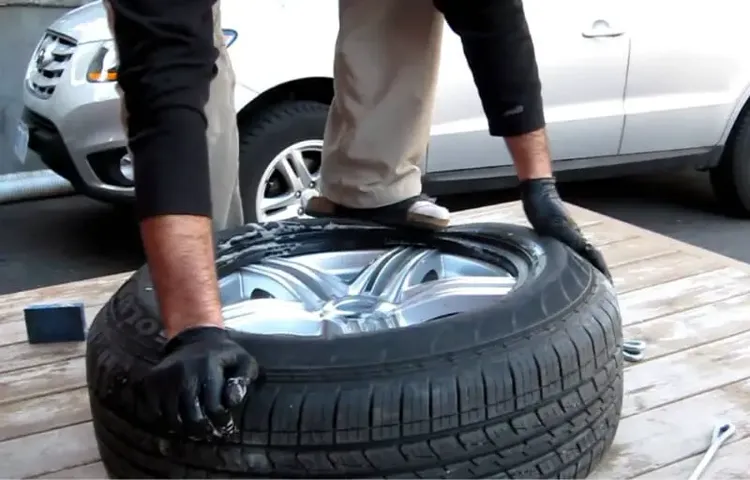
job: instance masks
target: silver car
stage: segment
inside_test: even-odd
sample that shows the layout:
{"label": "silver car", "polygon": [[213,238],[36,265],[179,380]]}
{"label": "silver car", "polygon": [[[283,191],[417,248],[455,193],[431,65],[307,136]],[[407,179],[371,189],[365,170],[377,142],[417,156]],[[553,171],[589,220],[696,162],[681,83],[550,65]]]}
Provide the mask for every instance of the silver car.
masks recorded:
{"label": "silver car", "polygon": [[[556,171],[559,179],[600,177],[640,172],[645,169],[689,166],[708,171],[716,194],[729,213],[750,214],[750,59],[745,48],[750,42],[744,3],[735,0],[681,1],[524,0],[541,70],[546,117]],[[300,207],[287,177],[282,163],[302,158],[314,175],[319,170],[323,128],[332,94],[332,53],[337,29],[336,0],[267,2],[262,0],[222,0],[225,34],[238,80],[234,98],[241,139],[240,164],[243,199],[248,221],[266,221],[296,216]],[[96,2],[70,12],[49,27],[29,63],[24,90],[25,109],[16,140],[17,155],[26,156],[26,148],[37,152],[49,167],[72,182],[81,193],[108,201],[132,200],[132,161],[127,155],[116,90],[117,60],[101,3]],[[515,184],[515,171],[502,139],[490,137],[476,90],[458,38],[446,28],[431,142],[423,164],[425,191],[434,195],[502,188]],[[281,35],[280,25],[293,35]]]}

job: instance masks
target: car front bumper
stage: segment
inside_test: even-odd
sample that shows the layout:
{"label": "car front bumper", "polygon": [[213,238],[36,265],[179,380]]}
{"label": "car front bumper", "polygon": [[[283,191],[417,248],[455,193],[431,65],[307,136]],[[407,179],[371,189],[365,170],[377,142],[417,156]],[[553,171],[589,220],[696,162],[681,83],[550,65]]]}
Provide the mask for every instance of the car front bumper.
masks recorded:
{"label": "car front bumper", "polygon": [[[115,82],[93,83],[86,80],[85,76],[92,59],[103,42],[92,42],[77,45],[71,60],[56,85],[54,93],[48,98],[42,98],[25,86],[23,90],[24,109],[22,118],[29,128],[29,150],[36,152],[48,167],[70,181],[78,191],[92,197],[111,202],[132,201],[134,197],[133,183],[120,172],[120,160],[127,154],[125,133],[121,121],[121,105]],[[238,111],[258,94],[237,81],[235,91],[235,107]]]}
{"label": "car front bumper", "polygon": [[51,97],[41,98],[25,86],[23,90],[24,109],[22,118],[29,128],[29,149],[37,153],[46,165],[69,180],[82,193],[108,201],[132,200],[134,193],[132,183],[119,173],[119,161],[126,152],[126,139],[120,119],[120,101],[114,82],[104,83],[90,83],[85,78],[87,69],[101,42],[77,44],[75,53],[58,82]]}

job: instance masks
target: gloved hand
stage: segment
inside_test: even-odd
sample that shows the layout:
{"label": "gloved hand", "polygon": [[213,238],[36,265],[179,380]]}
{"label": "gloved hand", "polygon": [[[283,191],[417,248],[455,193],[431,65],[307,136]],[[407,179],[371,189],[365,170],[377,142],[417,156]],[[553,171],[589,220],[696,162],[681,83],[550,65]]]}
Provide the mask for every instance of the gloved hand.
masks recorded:
{"label": "gloved hand", "polygon": [[612,278],[602,254],[590,243],[584,237],[580,229],[567,212],[557,191],[554,178],[542,178],[522,181],[520,186],[523,208],[530,223],[537,233],[543,236],[552,237],[566,244],[604,274],[611,282]]}
{"label": "gloved hand", "polygon": [[163,359],[144,378],[142,395],[153,416],[162,418],[173,432],[200,439],[225,436],[236,432],[236,427],[229,409],[239,405],[246,395],[248,386],[258,376],[258,365],[254,358],[243,348],[230,339],[227,331],[217,327],[198,327],[185,330],[169,340],[165,347]]}

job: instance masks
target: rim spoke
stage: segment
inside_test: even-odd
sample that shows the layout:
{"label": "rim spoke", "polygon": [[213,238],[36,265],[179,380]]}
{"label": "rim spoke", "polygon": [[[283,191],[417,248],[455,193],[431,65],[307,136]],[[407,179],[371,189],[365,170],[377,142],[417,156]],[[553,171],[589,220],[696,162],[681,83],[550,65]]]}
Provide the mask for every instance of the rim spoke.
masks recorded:
{"label": "rim spoke", "polygon": [[312,188],[313,178],[306,164],[301,151],[296,149],[292,149],[288,157],[291,164],[295,170],[303,188]]}
{"label": "rim spoke", "polygon": [[375,295],[379,295],[388,281],[389,275],[395,275],[403,264],[411,257],[411,247],[397,247],[386,252],[371,263],[359,274],[351,284],[349,290],[349,294],[354,295],[361,295],[366,294]]}
{"label": "rim spoke", "polygon": [[263,261],[264,264],[272,266],[296,278],[320,298],[325,300],[329,300],[341,297],[347,294],[348,286],[336,276],[320,271],[308,265],[283,258],[271,258]]}
{"label": "rim spoke", "polygon": [[414,249],[405,254],[402,259],[402,263],[392,275],[386,276],[383,280],[379,294],[384,300],[393,303],[399,303],[405,290],[413,286],[427,282],[431,282],[445,277],[444,272],[441,253],[436,250],[422,250]]}
{"label": "rim spoke", "polygon": [[319,310],[328,298],[319,294],[320,289],[306,283],[301,279],[286,271],[266,264],[253,264],[242,268],[242,284],[244,297],[254,300],[271,298],[281,300],[300,302],[307,311]]}
{"label": "rim spoke", "polygon": [[251,331],[257,334],[280,335],[311,336],[330,338],[343,334],[343,330],[337,324],[322,320],[318,314],[306,310],[301,303],[276,299],[259,299],[255,300],[246,300],[223,308],[223,314],[226,327],[243,331]]}
{"label": "rim spoke", "polygon": [[403,293],[407,288],[428,281],[433,281],[444,277],[443,255],[438,250],[433,250],[409,247],[399,247],[389,251],[377,259],[361,272],[350,287],[350,293],[359,294],[368,294],[381,297],[385,302],[398,303]]}
{"label": "rim spoke", "polygon": [[292,205],[279,210],[274,211],[273,213],[264,215],[259,221],[264,222],[271,222],[288,220],[294,218],[309,218],[299,214],[301,206],[297,205]]}
{"label": "rim spoke", "polygon": [[291,189],[293,193],[300,191],[305,188],[306,185],[303,184],[297,173],[293,167],[289,157],[283,158],[278,161],[277,169],[281,174],[287,182]]}
{"label": "rim spoke", "polygon": [[293,191],[292,193],[287,193],[279,196],[271,197],[264,197],[261,203],[260,210],[267,215],[269,211],[272,211],[300,205],[300,200]]}
{"label": "rim spoke", "polygon": [[516,283],[515,279],[511,277],[454,277],[416,285],[403,292],[402,299],[395,312],[399,326],[406,326],[418,324],[430,320],[466,311],[468,305],[474,310],[482,309],[498,302],[513,289]]}

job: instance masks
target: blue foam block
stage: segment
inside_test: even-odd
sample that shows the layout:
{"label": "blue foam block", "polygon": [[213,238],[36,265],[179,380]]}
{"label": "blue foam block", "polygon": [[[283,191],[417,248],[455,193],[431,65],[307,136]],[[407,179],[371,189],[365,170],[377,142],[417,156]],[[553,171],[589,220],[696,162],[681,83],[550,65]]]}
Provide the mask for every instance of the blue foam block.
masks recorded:
{"label": "blue foam block", "polygon": [[28,340],[30,344],[65,342],[80,342],[86,339],[86,327],[83,303],[66,303],[64,304],[41,304],[29,306],[23,310]]}

